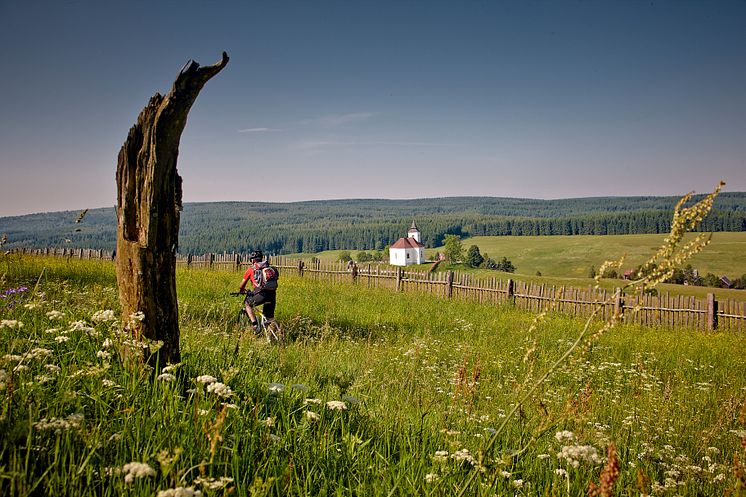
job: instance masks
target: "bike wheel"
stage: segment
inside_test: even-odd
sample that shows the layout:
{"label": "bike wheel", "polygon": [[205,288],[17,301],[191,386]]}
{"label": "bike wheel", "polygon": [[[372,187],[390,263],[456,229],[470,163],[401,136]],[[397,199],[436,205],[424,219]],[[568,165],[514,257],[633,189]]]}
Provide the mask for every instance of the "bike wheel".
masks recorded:
{"label": "bike wheel", "polygon": [[254,329],[251,325],[251,321],[245,309],[241,309],[238,314],[236,320],[236,327],[240,332],[247,330]]}

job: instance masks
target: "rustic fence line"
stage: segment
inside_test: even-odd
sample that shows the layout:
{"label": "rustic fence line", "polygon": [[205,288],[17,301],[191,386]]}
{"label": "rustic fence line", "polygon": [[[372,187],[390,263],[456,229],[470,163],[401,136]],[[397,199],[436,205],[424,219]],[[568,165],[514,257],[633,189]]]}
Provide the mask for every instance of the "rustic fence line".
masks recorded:
{"label": "rustic fence line", "polygon": [[[599,319],[607,319],[618,313],[628,322],[650,326],[660,325],[669,327],[708,330],[746,331],[746,303],[730,299],[717,301],[711,292],[704,299],[691,296],[662,294],[656,295],[625,295],[618,288],[614,291],[592,288],[557,287],[496,278],[484,279],[453,271],[435,273],[385,265],[369,264],[361,265],[315,261],[309,262],[276,255],[272,260],[273,265],[286,272],[309,278],[328,281],[350,282],[370,288],[381,288],[399,292],[425,292],[449,299],[458,299],[493,305],[511,303],[517,307],[536,312],[549,309],[586,318],[600,305]],[[248,254],[223,252],[200,255],[177,255],[177,266],[209,269],[240,270],[248,266]],[[115,255],[111,251],[84,249],[47,248],[43,249],[20,249],[15,252],[37,255],[58,256],[72,258],[113,260]]]}

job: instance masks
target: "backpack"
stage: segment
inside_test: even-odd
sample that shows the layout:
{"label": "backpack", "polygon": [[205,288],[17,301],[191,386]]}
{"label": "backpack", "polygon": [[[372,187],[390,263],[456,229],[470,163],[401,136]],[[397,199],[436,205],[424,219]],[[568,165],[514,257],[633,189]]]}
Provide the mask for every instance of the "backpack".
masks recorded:
{"label": "backpack", "polygon": [[266,263],[264,266],[256,270],[254,274],[258,284],[258,288],[261,290],[267,290],[272,291],[276,290],[278,285],[277,281],[279,277],[279,272],[277,268]]}

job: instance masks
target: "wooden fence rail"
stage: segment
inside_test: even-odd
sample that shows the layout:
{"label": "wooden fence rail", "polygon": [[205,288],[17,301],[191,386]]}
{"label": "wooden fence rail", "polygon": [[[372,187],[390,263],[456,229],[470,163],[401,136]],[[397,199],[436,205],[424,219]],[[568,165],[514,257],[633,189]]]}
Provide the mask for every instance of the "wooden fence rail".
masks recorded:
{"label": "wooden fence rail", "polygon": [[[427,292],[441,297],[495,305],[508,304],[535,312],[550,310],[583,317],[589,316],[599,307],[599,319],[608,319],[618,313],[627,322],[650,326],[663,326],[679,329],[746,331],[746,303],[730,299],[718,301],[711,292],[704,299],[688,296],[662,294],[658,295],[625,295],[618,289],[613,292],[602,289],[589,288],[556,287],[495,278],[479,279],[471,275],[451,271],[434,273],[385,265],[369,264],[360,265],[314,261],[308,262],[276,255],[271,263],[282,271],[316,280],[350,282],[370,288],[380,288],[400,292]],[[248,265],[248,254],[223,252],[200,255],[177,255],[177,265],[203,269],[242,270]],[[114,254],[106,250],[47,248],[43,249],[19,249],[13,251],[23,254],[55,256],[72,258],[114,260]]]}

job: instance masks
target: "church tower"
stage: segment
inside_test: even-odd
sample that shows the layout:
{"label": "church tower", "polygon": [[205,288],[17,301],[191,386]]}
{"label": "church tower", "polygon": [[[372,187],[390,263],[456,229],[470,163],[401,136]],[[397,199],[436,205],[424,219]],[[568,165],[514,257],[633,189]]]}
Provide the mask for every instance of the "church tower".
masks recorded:
{"label": "church tower", "polygon": [[416,225],[415,221],[413,220],[412,224],[409,230],[408,231],[408,237],[411,238],[415,239],[417,242],[421,243],[421,234],[419,230]]}

